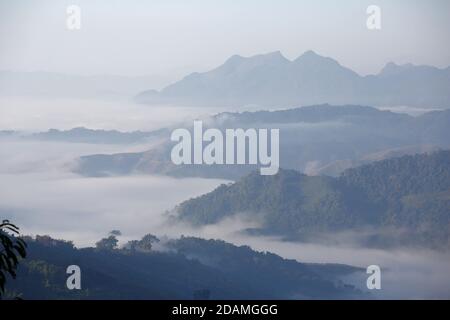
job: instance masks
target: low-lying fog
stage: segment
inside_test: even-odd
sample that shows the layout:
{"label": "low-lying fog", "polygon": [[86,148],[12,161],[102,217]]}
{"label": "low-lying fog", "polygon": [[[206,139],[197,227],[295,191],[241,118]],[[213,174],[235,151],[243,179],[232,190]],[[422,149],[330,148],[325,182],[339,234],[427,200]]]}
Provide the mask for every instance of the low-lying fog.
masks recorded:
{"label": "low-lying fog", "polygon": [[[149,131],[176,124],[182,122],[224,111],[233,111],[233,108],[223,108],[152,106],[141,105],[125,100],[116,100],[77,99],[59,98],[50,99],[23,97],[8,97],[0,96],[0,130],[46,131],[51,128],[66,130],[82,126],[92,129],[98,129],[128,131],[140,130]],[[244,110],[250,110],[255,107],[250,106]]]}
{"label": "low-lying fog", "polygon": [[145,106],[136,104],[131,101],[109,101],[82,99],[51,99],[8,97],[0,97],[0,130],[12,130],[45,131],[51,128],[62,129],[69,129],[82,126],[93,129],[102,129],[128,131],[138,130],[149,131],[177,123],[181,121],[191,119],[199,115],[214,113],[214,110],[203,108]]}
{"label": "low-lying fog", "polygon": [[428,112],[435,111],[439,111],[444,109],[428,107],[430,108],[411,107],[409,106],[394,106],[392,107],[377,107],[377,109],[382,110],[390,111],[396,113],[402,113],[407,114],[413,116],[419,116]]}
{"label": "low-lying fog", "polygon": [[[20,226],[23,234],[48,234],[53,237],[71,240],[79,247],[92,245],[111,230],[118,229],[124,234],[119,239],[122,244],[130,239],[137,239],[148,233],[164,236],[176,237],[182,234],[211,238],[220,238],[238,245],[248,245],[257,250],[273,252],[287,258],[296,259],[303,262],[328,262],[348,264],[364,267],[375,263],[382,268],[382,289],[375,294],[384,298],[450,298],[450,258],[448,254],[425,250],[400,249],[388,250],[361,248],[352,243],[335,245],[327,245],[316,243],[303,244],[281,241],[275,238],[248,236],[238,231],[252,223],[233,219],[211,226],[195,229],[188,226],[168,224],[164,212],[184,200],[209,192],[225,181],[195,178],[187,179],[177,179],[159,176],[139,176],[96,178],[81,177],[70,172],[72,161],[78,156],[88,154],[146,150],[148,145],[135,145],[127,149],[123,146],[18,140],[2,138],[0,142],[0,218],[11,220]],[[205,114],[212,110],[185,108],[158,108],[105,102],[92,104],[92,108],[86,108],[90,102],[83,101],[78,109],[76,100],[61,110],[63,102],[55,100],[40,103],[36,100],[26,108],[23,101],[10,99],[6,105],[2,100],[0,122],[0,129],[45,130],[53,127],[64,129],[80,126],[95,128],[127,130],[151,130]],[[365,283],[357,282],[358,286],[364,288]]]}
{"label": "low-lying fog", "polygon": [[0,156],[0,216],[5,219],[10,219],[20,225],[23,233],[32,234],[49,234],[56,237],[73,240],[79,246],[92,245],[109,231],[113,229],[120,229],[129,236],[138,237],[148,231],[158,230],[157,226],[161,221],[161,214],[183,200],[208,192],[223,182],[218,180],[196,179],[185,179],[179,180],[167,177],[149,176],[140,176],[97,178],[88,178],[79,176],[70,172],[72,162],[78,155],[101,152],[118,152],[120,147],[71,143],[38,142],[1,139]]}

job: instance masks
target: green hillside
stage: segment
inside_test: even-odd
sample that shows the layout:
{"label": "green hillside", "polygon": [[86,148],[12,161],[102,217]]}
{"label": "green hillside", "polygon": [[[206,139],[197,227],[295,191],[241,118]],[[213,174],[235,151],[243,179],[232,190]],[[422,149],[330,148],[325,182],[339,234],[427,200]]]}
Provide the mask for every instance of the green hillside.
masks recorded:
{"label": "green hillside", "polygon": [[238,214],[250,217],[256,217],[263,222],[262,228],[265,232],[294,237],[320,232],[331,232],[369,228],[395,228],[404,230],[404,243],[428,245],[435,247],[448,247],[450,230],[450,151],[440,151],[434,153],[409,156],[380,161],[364,166],[347,170],[338,178],[319,176],[307,176],[292,170],[281,170],[276,176],[262,176],[255,172],[233,184],[221,186],[212,192],[197,198],[186,201],[176,208],[177,218],[198,225],[217,223],[224,218]]}

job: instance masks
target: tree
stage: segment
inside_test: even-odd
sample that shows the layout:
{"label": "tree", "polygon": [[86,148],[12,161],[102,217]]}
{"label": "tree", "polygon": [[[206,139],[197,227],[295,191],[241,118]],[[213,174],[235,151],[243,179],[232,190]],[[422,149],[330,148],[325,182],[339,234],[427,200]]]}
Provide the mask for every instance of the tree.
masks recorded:
{"label": "tree", "polygon": [[135,251],[137,250],[139,245],[139,241],[137,240],[132,240],[128,242],[124,247],[124,249],[131,250],[131,251]]}
{"label": "tree", "polygon": [[155,243],[156,243],[160,241],[157,237],[151,234],[146,234],[139,242],[139,248],[144,251],[151,251],[154,242]]}
{"label": "tree", "polygon": [[140,240],[133,240],[128,242],[126,246],[127,249],[134,251],[148,252],[152,250],[153,244],[159,242],[160,240],[155,236],[151,234],[147,234]]}
{"label": "tree", "polygon": [[104,250],[113,250],[117,248],[118,241],[116,237],[117,236],[111,235],[106,238],[104,238],[97,242],[96,245],[97,249]]}
{"label": "tree", "polygon": [[116,236],[121,236],[122,234],[120,230],[113,230],[111,231],[110,231],[109,235]]}
{"label": "tree", "polygon": [[20,258],[26,258],[26,248],[27,246],[24,240],[18,237],[19,235],[19,228],[7,220],[3,220],[3,221],[0,225],[0,297],[4,293],[7,273],[14,279],[16,278],[16,271]]}

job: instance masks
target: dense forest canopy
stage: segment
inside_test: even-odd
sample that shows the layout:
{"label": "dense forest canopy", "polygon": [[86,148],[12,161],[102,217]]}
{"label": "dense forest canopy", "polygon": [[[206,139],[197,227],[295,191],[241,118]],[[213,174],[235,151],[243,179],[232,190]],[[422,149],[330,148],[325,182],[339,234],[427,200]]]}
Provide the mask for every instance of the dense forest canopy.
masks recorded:
{"label": "dense forest canopy", "polygon": [[382,229],[386,227],[405,231],[401,235],[397,233],[398,238],[392,239],[393,244],[425,245],[431,247],[450,248],[450,151],[440,151],[429,154],[423,154],[390,159],[347,170],[338,178],[322,176],[308,176],[292,170],[281,170],[276,176],[264,177],[255,172],[231,185],[222,185],[212,192],[183,203],[176,208],[177,218],[197,225],[214,224],[227,217],[237,214],[262,218],[263,222],[262,228],[267,232],[283,235],[300,236],[308,233],[338,231],[368,227]]}

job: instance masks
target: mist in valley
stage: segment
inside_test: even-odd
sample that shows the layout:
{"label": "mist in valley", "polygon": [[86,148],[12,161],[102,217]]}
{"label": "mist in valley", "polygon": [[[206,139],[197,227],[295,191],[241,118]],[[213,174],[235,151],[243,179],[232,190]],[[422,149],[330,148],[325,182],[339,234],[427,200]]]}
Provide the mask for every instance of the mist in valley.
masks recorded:
{"label": "mist in valley", "polygon": [[[139,239],[149,232],[163,239],[193,236],[208,239],[222,239],[236,245],[248,245],[254,250],[272,252],[285,258],[314,263],[337,263],[358,266],[364,268],[374,263],[382,268],[382,290],[373,293],[376,298],[450,298],[450,277],[448,273],[450,258],[449,253],[417,248],[403,248],[381,249],[362,247],[358,242],[358,234],[329,235],[330,239],[336,238],[335,244],[321,241],[302,243],[285,241],[276,237],[251,236],[242,230],[257,227],[260,223],[238,215],[213,225],[197,228],[181,223],[175,223],[169,219],[167,212],[183,201],[211,191],[221,184],[229,182],[224,180],[193,178],[176,179],[168,177],[146,175],[117,177],[89,178],[79,176],[70,172],[67,165],[75,156],[101,150],[105,152],[114,152],[119,146],[8,140],[3,139],[0,152],[0,211],[3,218],[9,219],[19,225],[23,234],[32,235],[45,235],[73,241],[77,247],[93,246],[112,229],[120,229],[123,235],[119,237],[121,246],[131,239]],[[365,277],[353,276],[344,280],[364,290]],[[163,244],[158,250],[164,250]]]}
{"label": "mist in valley", "polygon": [[113,100],[107,101],[99,99],[79,99],[61,98],[53,99],[34,97],[0,96],[0,130],[16,130],[30,132],[46,131],[51,128],[55,129],[66,130],[76,127],[84,127],[92,129],[98,129],[128,131],[140,130],[145,131],[151,131],[214,113],[223,109],[207,109],[203,108],[168,106],[160,107],[156,106],[148,107],[133,103],[132,96],[125,100]]}

